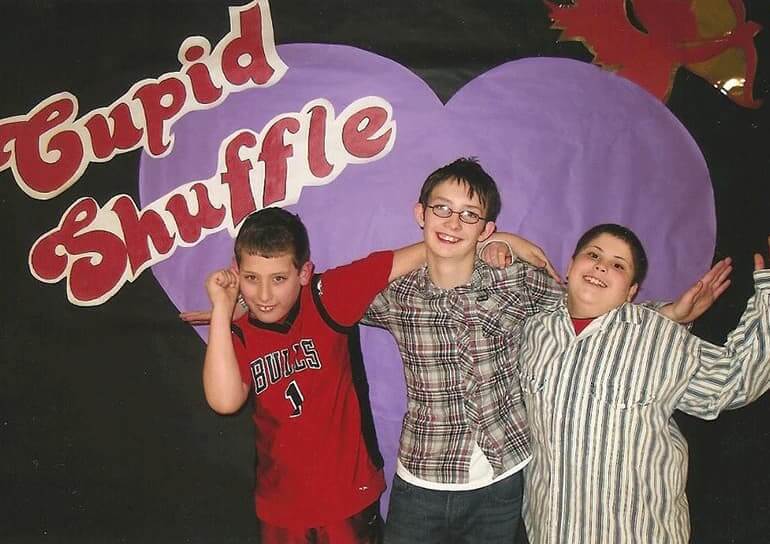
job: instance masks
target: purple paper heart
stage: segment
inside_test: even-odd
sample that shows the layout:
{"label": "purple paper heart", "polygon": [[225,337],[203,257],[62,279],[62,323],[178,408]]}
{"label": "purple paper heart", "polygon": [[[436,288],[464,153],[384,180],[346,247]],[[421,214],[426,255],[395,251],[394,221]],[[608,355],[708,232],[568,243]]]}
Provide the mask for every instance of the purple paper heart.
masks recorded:
{"label": "purple paper heart", "polygon": [[[502,230],[519,233],[543,246],[562,274],[579,234],[599,222],[619,222],[632,228],[641,238],[649,254],[650,271],[639,299],[670,299],[684,290],[709,267],[715,243],[715,218],[713,193],[705,161],[692,137],[663,104],[633,83],[585,63],[565,59],[537,58],[506,63],[474,79],[444,106],[425,83],[403,66],[374,54],[346,46],[310,44],[279,45],[278,53],[290,69],[276,86],[235,93],[214,109],[189,113],[174,125],[174,150],[161,160],[142,155],[139,178],[142,207],[189,181],[206,179],[215,174],[220,143],[239,128],[260,132],[269,120],[282,113],[296,111],[318,97],[328,100],[338,113],[361,96],[379,96],[390,102],[398,129],[394,147],[386,157],[370,163],[349,165],[330,185],[304,188],[298,203],[290,208],[301,215],[310,232],[313,258],[318,270],[349,261],[375,249],[395,247],[416,241],[422,236],[411,215],[422,181],[433,169],[460,156],[476,156],[499,183],[504,206],[497,226]],[[363,328],[362,340],[371,389],[371,400],[389,478],[392,474],[405,401],[401,360],[390,336],[381,331]],[[170,259],[153,266],[153,273],[174,304],[183,311],[209,307],[203,284],[207,272],[230,264],[233,240],[224,230],[189,248],[179,248]]]}

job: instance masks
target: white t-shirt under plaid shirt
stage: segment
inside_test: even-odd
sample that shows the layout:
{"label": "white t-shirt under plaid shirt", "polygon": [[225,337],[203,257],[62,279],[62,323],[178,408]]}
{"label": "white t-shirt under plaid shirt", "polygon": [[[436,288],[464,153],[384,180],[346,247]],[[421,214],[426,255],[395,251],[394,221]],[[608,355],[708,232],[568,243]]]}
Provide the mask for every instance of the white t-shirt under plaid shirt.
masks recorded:
{"label": "white t-shirt under plaid shirt", "polygon": [[533,457],[527,468],[524,511],[529,541],[535,544],[592,544],[599,543],[686,544],[689,540],[689,511],[685,493],[688,457],[687,444],[671,415],[677,409],[704,419],[715,419],[721,410],[739,408],[759,397],[770,385],[770,269],[754,272],[756,289],[736,329],[729,336],[724,347],[710,344],[654,311],[636,304],[625,304],[598,318],[576,336],[565,305],[527,320],[521,344],[521,380],[531,428]]}
{"label": "white t-shirt under plaid shirt", "polygon": [[562,296],[562,290],[546,273],[518,260],[505,269],[495,269],[477,260],[469,283],[452,289],[441,289],[432,284],[426,266],[392,283],[372,303],[362,323],[388,328],[396,339],[404,364],[407,393],[407,409],[403,422],[398,461],[417,478],[441,484],[462,484],[468,482],[471,454],[476,443],[480,447],[493,469],[495,477],[523,463],[530,455],[528,428],[518,378],[518,351],[523,320],[543,309],[553,307]]}

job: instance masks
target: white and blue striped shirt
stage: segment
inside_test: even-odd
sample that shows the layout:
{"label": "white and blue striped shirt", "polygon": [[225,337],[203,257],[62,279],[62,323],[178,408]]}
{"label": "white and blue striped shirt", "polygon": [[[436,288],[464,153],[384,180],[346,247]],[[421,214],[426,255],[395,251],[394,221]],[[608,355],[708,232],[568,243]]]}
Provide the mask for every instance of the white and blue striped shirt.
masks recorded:
{"label": "white and blue striped shirt", "polygon": [[756,293],[750,300],[737,328],[730,334],[724,347],[710,344],[653,310],[634,304],[624,304],[594,321],[577,337],[565,305],[526,320],[520,354],[521,382],[530,425],[533,458],[526,471],[525,518],[531,544],[688,543],[690,530],[688,505],[685,493],[688,457],[687,443],[671,416],[677,409],[704,419],[715,419],[722,410],[737,408],[752,402],[770,386],[770,269],[754,272]]}

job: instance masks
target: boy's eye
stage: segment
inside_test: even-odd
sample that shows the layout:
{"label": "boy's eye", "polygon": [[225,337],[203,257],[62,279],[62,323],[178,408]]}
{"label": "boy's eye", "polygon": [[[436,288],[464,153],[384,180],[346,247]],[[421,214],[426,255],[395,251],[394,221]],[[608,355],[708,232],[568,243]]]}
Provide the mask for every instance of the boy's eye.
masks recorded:
{"label": "boy's eye", "polygon": [[286,280],[286,277],[282,276],[277,276],[273,278],[273,281],[276,283],[281,283]]}
{"label": "boy's eye", "polygon": [[625,266],[621,263],[615,263],[614,266],[617,269],[621,270],[625,270]]}
{"label": "boy's eye", "polygon": [[590,258],[594,259],[598,258],[598,254],[596,252],[592,251],[588,251],[587,254]]}
{"label": "boy's eye", "polygon": [[245,279],[249,281],[255,281],[256,277],[257,276],[250,274],[248,274],[244,276]]}
{"label": "boy's eye", "polygon": [[460,214],[460,218],[464,221],[469,223],[473,223],[477,222],[480,218],[478,214],[472,211],[467,210],[463,210]]}

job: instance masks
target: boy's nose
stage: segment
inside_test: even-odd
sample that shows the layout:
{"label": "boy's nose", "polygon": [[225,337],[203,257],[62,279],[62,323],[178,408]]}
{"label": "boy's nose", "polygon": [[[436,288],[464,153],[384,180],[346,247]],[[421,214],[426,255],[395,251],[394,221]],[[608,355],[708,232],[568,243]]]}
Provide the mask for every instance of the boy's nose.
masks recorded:
{"label": "boy's nose", "polygon": [[458,213],[452,213],[449,218],[447,218],[448,223],[452,228],[457,229],[455,230],[462,228],[461,221]]}
{"label": "boy's nose", "polygon": [[259,302],[268,302],[271,298],[271,291],[268,285],[261,285],[257,291],[257,298]]}

